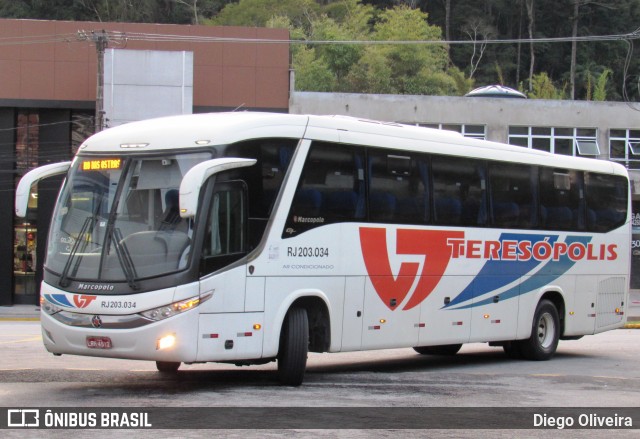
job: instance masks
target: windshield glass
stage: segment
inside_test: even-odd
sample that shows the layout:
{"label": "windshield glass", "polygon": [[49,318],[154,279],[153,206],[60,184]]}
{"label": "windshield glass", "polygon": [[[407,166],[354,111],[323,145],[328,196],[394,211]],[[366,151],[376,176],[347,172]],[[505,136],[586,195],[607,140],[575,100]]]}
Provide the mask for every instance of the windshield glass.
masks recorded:
{"label": "windshield glass", "polygon": [[67,285],[70,279],[88,281],[126,281],[136,290],[136,280],[174,272],[185,268],[188,261],[193,223],[179,217],[178,191],[182,176],[195,165],[211,158],[211,153],[198,153],[165,155],[161,157],[78,157],[74,162],[55,210],[49,237],[46,268],[60,275],[60,286]]}

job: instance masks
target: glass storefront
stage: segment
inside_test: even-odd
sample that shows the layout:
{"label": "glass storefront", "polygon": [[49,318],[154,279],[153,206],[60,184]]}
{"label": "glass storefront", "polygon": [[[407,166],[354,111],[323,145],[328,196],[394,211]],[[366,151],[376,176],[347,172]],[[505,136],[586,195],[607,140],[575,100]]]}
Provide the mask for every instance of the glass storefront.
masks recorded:
{"label": "glass storefront", "polygon": [[25,223],[14,226],[14,248],[13,269],[15,284],[14,291],[16,302],[21,303],[29,300],[26,296],[38,295],[35,279],[37,230],[34,224],[25,221]]}

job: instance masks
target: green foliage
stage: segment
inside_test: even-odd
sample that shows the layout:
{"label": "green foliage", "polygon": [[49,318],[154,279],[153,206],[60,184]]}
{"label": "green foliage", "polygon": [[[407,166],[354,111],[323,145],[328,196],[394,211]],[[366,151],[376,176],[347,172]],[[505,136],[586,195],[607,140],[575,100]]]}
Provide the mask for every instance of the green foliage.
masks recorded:
{"label": "green foliage", "polygon": [[201,17],[210,17],[216,13],[232,0],[86,0],[0,0],[0,17],[7,18],[24,18],[54,20],[64,20],[114,22],[135,22],[187,24],[196,22]]}
{"label": "green foliage", "polygon": [[333,91],[335,88],[336,81],[333,73],[322,59],[317,57],[314,48],[303,47],[297,54],[296,58],[293,61],[293,68],[295,72],[295,84],[298,89],[312,91]]}
{"label": "green foliage", "polygon": [[[468,40],[468,19],[487,24],[497,40],[527,38],[528,18],[524,0],[434,0],[412,1],[390,0],[0,0],[0,17],[64,20],[119,21],[187,24],[197,22],[201,24],[286,27],[294,40],[440,40],[446,26],[451,40]],[[297,86],[307,90],[357,91],[361,92],[462,94],[472,83],[461,72],[469,72],[472,46],[452,44],[448,49],[439,45],[405,45],[291,44],[292,63],[297,72]],[[632,99],[640,100],[640,88],[631,86],[633,77],[640,68],[637,46],[630,54],[630,66],[626,70],[627,46],[623,41],[580,42],[577,46],[575,73],[576,99],[619,99],[628,94]],[[640,0],[580,0],[577,27],[577,36],[621,34],[632,32],[640,21]],[[489,44],[473,74],[474,82],[482,85],[497,83],[513,87],[528,80],[530,61],[529,44]],[[536,43],[534,68],[536,88],[529,95],[556,99],[567,95],[554,84],[570,83],[571,43]],[[560,37],[572,35],[575,0],[534,0],[534,29],[536,37]],[[320,81],[315,86],[310,78]],[[451,14],[446,14],[448,3]]]}
{"label": "green foliage", "polygon": [[210,24],[216,25],[239,26],[264,27],[271,18],[275,16],[287,16],[292,23],[297,27],[301,27],[308,21],[307,17],[315,15],[319,9],[318,3],[313,0],[241,0],[237,3],[232,3],[227,5],[216,17],[209,21]]}
{"label": "green foliage", "polygon": [[561,89],[557,88],[552,81],[546,72],[533,75],[531,91],[527,94],[529,98],[540,99],[551,99],[558,100],[566,98],[566,85]]}
{"label": "green foliage", "polygon": [[606,90],[609,78],[612,73],[611,69],[605,69],[598,77],[594,88],[593,97],[593,101],[605,101],[607,96],[607,92]]}
{"label": "green foliage", "polygon": [[[309,52],[296,49],[293,57],[296,74],[296,86],[297,90],[319,91],[326,88],[329,83],[326,73],[330,71],[333,77],[333,87],[326,91],[336,91],[369,93],[418,94],[459,94],[460,89],[464,89],[464,76],[456,68],[449,72],[449,60],[445,45],[419,44],[405,44],[410,41],[432,41],[441,39],[441,29],[427,24],[427,15],[416,9],[401,6],[383,11],[375,17],[373,9],[351,0],[333,4],[333,11],[339,10],[335,4],[340,3],[348,13],[335,14],[333,19],[326,15],[321,15],[311,21],[310,31],[307,38],[315,50],[314,64],[310,65]],[[354,44],[320,44],[327,41],[353,41],[368,40],[381,43],[368,45]],[[323,80],[321,84],[315,85],[307,75],[320,76]],[[399,44],[384,44],[388,41],[399,41]]]}
{"label": "green foliage", "polygon": [[464,95],[475,88],[475,82],[474,78],[467,78],[464,73],[458,68],[454,66],[448,68],[448,73],[453,79],[455,83],[456,91],[455,95]]}

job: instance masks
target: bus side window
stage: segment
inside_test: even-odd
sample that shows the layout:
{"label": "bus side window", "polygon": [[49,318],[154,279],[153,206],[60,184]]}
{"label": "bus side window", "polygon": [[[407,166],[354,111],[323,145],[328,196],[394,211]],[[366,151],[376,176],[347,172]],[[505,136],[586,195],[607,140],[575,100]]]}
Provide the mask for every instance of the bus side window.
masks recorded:
{"label": "bus side window", "polygon": [[485,226],[487,219],[486,186],[486,168],[482,161],[463,158],[437,156],[433,155],[432,160],[434,213],[433,217],[434,224],[440,225],[463,226]]}
{"label": "bus side window", "polygon": [[528,228],[537,226],[537,206],[535,194],[537,189],[537,167],[509,163],[497,162],[490,164],[489,168],[491,211],[492,223],[494,227],[509,228]]}
{"label": "bus side window", "polygon": [[242,257],[246,254],[247,229],[246,194],[246,184],[239,180],[216,184],[209,207],[206,222],[205,235],[202,252],[202,274],[210,273],[227,265]]}
{"label": "bus side window", "polygon": [[322,225],[331,223],[364,220],[366,215],[365,205],[364,154],[361,148],[347,145],[315,142],[311,147],[290,209],[283,236],[289,237]]}
{"label": "bus side window", "polygon": [[587,209],[587,227],[589,231],[602,232],[610,231],[624,224],[627,216],[628,202],[627,185],[626,178],[619,176],[590,173],[585,173],[585,185]]}
{"label": "bus side window", "polygon": [[426,157],[403,151],[392,153],[385,150],[370,149],[368,153],[369,199],[369,219],[374,222],[379,222],[413,224],[426,224],[429,220],[429,204],[428,191],[429,183],[428,162]]}
{"label": "bus side window", "polygon": [[582,181],[582,173],[577,171],[571,171],[564,169],[540,168],[540,203],[541,225],[543,229],[552,230],[579,230],[584,229],[584,191]]}

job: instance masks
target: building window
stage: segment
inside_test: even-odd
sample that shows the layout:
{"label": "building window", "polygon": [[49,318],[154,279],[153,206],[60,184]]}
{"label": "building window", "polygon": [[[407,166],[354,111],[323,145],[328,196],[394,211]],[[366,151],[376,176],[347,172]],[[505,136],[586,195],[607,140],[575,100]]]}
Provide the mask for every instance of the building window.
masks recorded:
{"label": "building window", "polygon": [[588,157],[596,157],[601,154],[597,140],[597,129],[593,128],[576,128],[542,127],[510,126],[509,129],[509,144],[534,149],[540,150],[557,154]]}
{"label": "building window", "polygon": [[460,133],[465,137],[466,137],[484,140],[486,139],[486,129],[485,125],[476,125],[454,124],[441,124],[436,123],[434,124],[416,124],[419,126],[438,129],[453,131]]}
{"label": "building window", "polygon": [[629,169],[640,169],[640,130],[620,129],[611,129],[609,139],[609,152],[610,160],[618,162],[624,165]]}
{"label": "building window", "polygon": [[16,186],[18,179],[28,171],[38,166],[39,148],[39,113],[36,111],[24,110],[20,110],[17,115],[16,132],[16,143],[15,147],[16,153],[16,165],[17,174]]}

